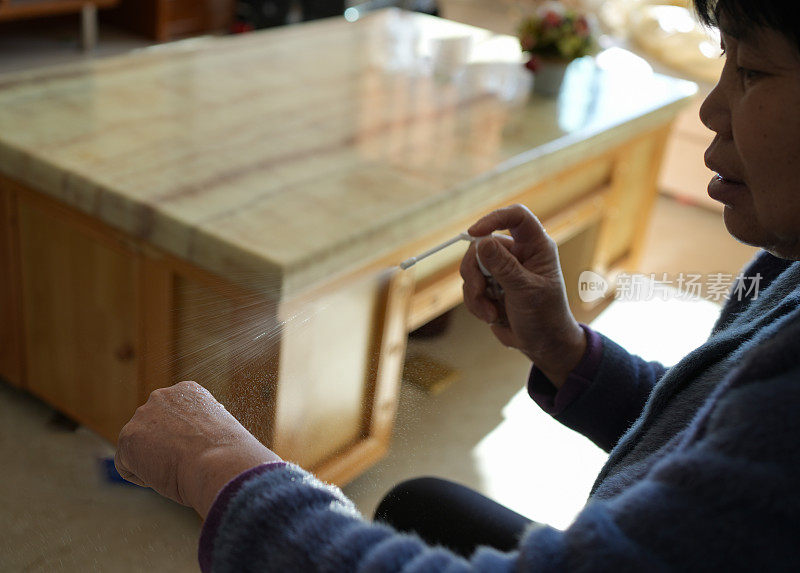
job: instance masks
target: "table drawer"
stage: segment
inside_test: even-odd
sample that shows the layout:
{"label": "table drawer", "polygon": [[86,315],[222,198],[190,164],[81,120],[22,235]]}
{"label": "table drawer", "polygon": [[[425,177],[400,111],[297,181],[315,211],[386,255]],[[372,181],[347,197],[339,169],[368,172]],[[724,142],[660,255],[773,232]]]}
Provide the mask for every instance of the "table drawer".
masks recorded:
{"label": "table drawer", "polygon": [[232,20],[233,8],[233,0],[163,0],[163,8],[165,31],[168,38],[177,37],[223,30],[227,30]]}

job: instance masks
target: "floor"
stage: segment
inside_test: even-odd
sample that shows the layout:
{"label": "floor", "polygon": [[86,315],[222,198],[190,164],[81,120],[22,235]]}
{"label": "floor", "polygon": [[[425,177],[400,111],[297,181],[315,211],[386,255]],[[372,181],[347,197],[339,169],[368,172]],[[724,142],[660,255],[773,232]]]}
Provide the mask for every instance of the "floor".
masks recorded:
{"label": "floor", "polygon": [[[458,307],[445,334],[437,339],[411,341],[411,348],[430,355],[459,373],[456,380],[435,396],[412,384],[403,384],[397,423],[390,455],[343,489],[368,516],[382,494],[398,480],[423,474],[441,475],[470,485],[538,521],[565,528],[583,504],[594,477],[606,456],[593,445],[551,420],[528,400],[522,388],[530,365],[525,358],[495,342],[487,328]],[[49,406],[0,382],[0,515],[0,571],[197,571],[195,552],[200,523],[193,511],[167,501],[148,490],[109,481],[102,470],[101,460],[114,454],[111,445],[84,428],[74,430],[55,419]],[[755,252],[728,237],[719,214],[662,197],[657,202],[640,269],[647,275],[735,273]],[[644,357],[671,363],[702,341],[718,313],[718,305],[701,297],[691,302],[672,295],[639,302],[614,301],[591,325]],[[52,64],[86,56],[77,51],[77,27],[73,38],[69,29],[41,41],[28,32],[15,36],[0,29],[0,72]],[[113,53],[147,45],[142,40],[101,27],[100,53]]]}

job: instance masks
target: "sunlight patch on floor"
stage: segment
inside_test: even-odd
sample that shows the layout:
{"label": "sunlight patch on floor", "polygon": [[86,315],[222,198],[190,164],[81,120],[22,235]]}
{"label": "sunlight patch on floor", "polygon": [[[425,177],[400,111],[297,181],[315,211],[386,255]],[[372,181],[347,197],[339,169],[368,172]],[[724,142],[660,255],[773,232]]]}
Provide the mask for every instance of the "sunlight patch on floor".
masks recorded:
{"label": "sunlight patch on floor", "polygon": [[691,351],[705,342],[721,310],[720,305],[712,301],[700,298],[690,299],[680,297],[675,289],[668,289],[672,296],[639,301],[618,300],[613,303],[591,323],[592,327],[610,338],[632,353],[637,354],[648,360],[657,360],[667,365],[673,365]]}
{"label": "sunlight patch on floor", "polygon": [[[475,467],[482,482],[482,491],[499,502],[533,519],[562,529],[568,526],[584,505],[595,478],[607,457],[604,452],[582,436],[557,423],[534,404],[523,388],[503,407],[503,421],[483,438],[472,451]],[[686,300],[676,294],[668,298],[643,301],[615,301],[590,325],[630,351],[649,360],[657,360],[667,365],[672,365],[705,341],[721,310],[717,304],[704,299]]]}
{"label": "sunlight patch on floor", "polygon": [[503,409],[504,420],[473,449],[474,462],[483,482],[483,490],[488,496],[530,518],[560,528],[565,528],[584,505],[594,479],[606,458],[606,454],[585,438],[554,421],[531,402],[525,390],[520,390]]}

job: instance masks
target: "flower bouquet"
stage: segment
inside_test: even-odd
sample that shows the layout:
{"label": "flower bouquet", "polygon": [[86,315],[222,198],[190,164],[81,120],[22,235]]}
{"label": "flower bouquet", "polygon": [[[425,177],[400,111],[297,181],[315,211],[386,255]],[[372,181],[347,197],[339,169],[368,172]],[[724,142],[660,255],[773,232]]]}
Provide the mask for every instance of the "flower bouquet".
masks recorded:
{"label": "flower bouquet", "polygon": [[542,5],[535,14],[524,18],[519,24],[518,35],[522,51],[530,55],[525,67],[534,72],[543,72],[555,68],[557,74],[561,73],[554,90],[551,86],[535,86],[543,79],[538,76],[533,89],[550,96],[557,92],[567,65],[573,60],[591,53],[594,47],[593,36],[588,17],[574,10],[566,8],[560,3],[552,2]]}

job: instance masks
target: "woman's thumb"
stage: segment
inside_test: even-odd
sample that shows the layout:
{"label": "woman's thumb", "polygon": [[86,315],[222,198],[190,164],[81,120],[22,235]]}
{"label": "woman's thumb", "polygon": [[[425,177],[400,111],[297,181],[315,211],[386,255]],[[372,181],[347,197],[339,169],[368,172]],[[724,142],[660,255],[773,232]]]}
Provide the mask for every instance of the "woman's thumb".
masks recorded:
{"label": "woman's thumb", "polygon": [[505,289],[521,286],[525,284],[524,274],[525,270],[516,257],[496,240],[492,238],[481,240],[477,247],[478,259],[491,274],[494,279]]}

